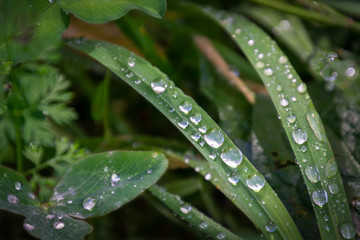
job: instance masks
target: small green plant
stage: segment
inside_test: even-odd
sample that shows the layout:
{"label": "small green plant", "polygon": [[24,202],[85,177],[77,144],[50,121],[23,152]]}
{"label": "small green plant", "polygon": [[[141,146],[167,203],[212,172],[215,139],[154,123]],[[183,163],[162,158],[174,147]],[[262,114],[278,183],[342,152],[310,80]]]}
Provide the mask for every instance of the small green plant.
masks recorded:
{"label": "small green plant", "polygon": [[[179,238],[246,239],[355,239],[359,230],[359,209],[360,140],[359,58],[356,45],[360,25],[356,20],[360,15],[350,9],[360,4],[346,0],[341,6],[334,1],[266,1],[260,0],[231,2],[213,1],[207,6],[195,1],[181,2],[160,0],[114,1],[26,0],[20,4],[15,1],[0,0],[0,23],[3,29],[0,34],[0,145],[4,150],[0,155],[0,208],[25,217],[23,228],[33,237],[43,239],[64,239],[175,238],[184,221],[191,225]],[[4,238],[27,238],[26,232],[16,234],[18,218],[1,211],[0,220],[8,230]],[[3,222],[9,215],[16,220]]]}

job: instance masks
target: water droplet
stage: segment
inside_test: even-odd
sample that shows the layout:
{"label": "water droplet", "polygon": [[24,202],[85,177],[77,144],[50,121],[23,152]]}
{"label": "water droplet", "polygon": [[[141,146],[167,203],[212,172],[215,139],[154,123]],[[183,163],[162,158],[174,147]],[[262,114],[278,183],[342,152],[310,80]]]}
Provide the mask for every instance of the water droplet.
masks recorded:
{"label": "water droplet", "polygon": [[321,207],[328,202],[328,200],[327,191],[325,190],[315,190],[312,195],[312,198],[315,204]]}
{"label": "water droplet", "polygon": [[226,237],[225,233],[221,232],[220,232],[216,235],[217,239],[219,239],[220,240],[225,238]]}
{"label": "water droplet", "polygon": [[210,129],[204,136],[204,138],[207,144],[212,147],[214,148],[218,148],[222,145],[224,141],[224,137],[221,131],[219,130],[214,129]]}
{"label": "water droplet", "polygon": [[129,78],[133,77],[134,74],[133,73],[129,68],[126,72],[126,77]]}
{"label": "water droplet", "polygon": [[282,56],[278,58],[280,59],[277,61],[281,64],[283,64],[287,63],[288,60],[286,56]]}
{"label": "water droplet", "polygon": [[327,178],[331,178],[335,176],[337,172],[337,165],[334,159],[330,159],[327,163],[324,170],[325,175]]}
{"label": "water droplet", "polygon": [[239,28],[235,30],[236,35],[237,34],[241,34],[241,29]]}
{"label": "water droplet", "polygon": [[185,129],[189,124],[188,120],[184,118],[178,122],[178,126],[182,128],[183,129]]}
{"label": "water droplet", "polygon": [[231,184],[236,185],[238,183],[239,179],[239,177],[235,175],[234,175],[230,177],[229,176],[228,180]]}
{"label": "water droplet", "polygon": [[346,75],[349,77],[353,77],[355,74],[355,69],[351,67],[349,68],[347,68],[346,71]]}
{"label": "water droplet", "polygon": [[263,62],[257,62],[255,65],[255,67],[261,69],[265,66]]}
{"label": "water droplet", "polygon": [[208,227],[208,223],[203,221],[199,224],[199,227],[202,229],[204,229]]}
{"label": "water droplet", "polygon": [[288,100],[284,98],[283,97],[280,101],[280,104],[284,107],[288,106],[289,104]]}
{"label": "water droplet", "polygon": [[329,63],[330,62],[335,61],[333,60],[337,59],[338,56],[337,53],[333,52],[329,52],[328,54],[327,52],[326,59]]}
{"label": "water droplet", "polygon": [[22,189],[23,185],[22,183],[17,181],[16,183],[15,181],[15,189],[19,191]]}
{"label": "water droplet", "polygon": [[109,169],[106,165],[104,168],[104,172],[107,173]]}
{"label": "water droplet", "polygon": [[283,91],[283,86],[280,84],[276,86],[276,91],[281,92]]}
{"label": "water droplet", "polygon": [[297,129],[292,132],[292,134],[293,138],[296,143],[300,145],[306,142],[307,140],[307,133],[302,129]]}
{"label": "water droplet", "polygon": [[265,185],[265,180],[262,174],[256,173],[251,177],[246,180],[246,183],[249,188],[256,192],[259,192]]}
{"label": "water droplet", "polygon": [[221,159],[222,159],[224,163],[233,168],[235,168],[242,162],[243,156],[242,152],[237,148],[235,147],[231,147],[233,148],[225,149],[221,154]]}
{"label": "water droplet", "polygon": [[273,70],[270,68],[265,68],[264,70],[264,74],[267,76],[272,76],[273,74]]}
{"label": "water droplet", "polygon": [[253,41],[252,39],[248,41],[248,45],[251,46],[255,45],[254,44],[254,39]]}
{"label": "water droplet", "polygon": [[201,133],[206,133],[207,129],[208,128],[204,125],[198,128]]}
{"label": "water droplet", "polygon": [[183,113],[188,114],[192,109],[192,104],[187,101],[183,101],[185,102],[182,102],[180,106],[179,107],[179,108]]}
{"label": "water droplet", "polygon": [[212,160],[216,158],[216,154],[217,153],[213,152],[209,154],[209,156]]}
{"label": "water droplet", "polygon": [[303,94],[304,93],[307,91],[307,88],[305,84],[304,83],[300,83],[297,87],[297,90],[298,92]]}
{"label": "water droplet", "polygon": [[114,173],[111,175],[111,186],[115,186],[116,185],[119,180],[120,182],[120,176],[118,174]]}
{"label": "water droplet", "polygon": [[286,116],[288,117],[286,118],[289,123],[294,123],[296,120],[296,116],[294,115],[288,115],[290,116]]}
{"label": "water droplet", "polygon": [[190,116],[190,117],[191,123],[192,121],[195,125],[199,125],[198,124],[202,119],[202,115],[199,113],[196,112]]}
{"label": "water droplet", "polygon": [[151,86],[154,92],[159,93],[161,93],[165,91],[167,87],[167,83],[160,77],[156,77],[158,78],[155,78],[151,84]]}
{"label": "water droplet", "polygon": [[193,132],[193,134],[191,136],[192,139],[197,142],[201,136],[202,135],[198,132]]}
{"label": "water droplet", "polygon": [[53,225],[55,229],[59,230],[64,228],[65,226],[64,222],[60,221],[55,221]]}
{"label": "water droplet", "polygon": [[92,211],[96,204],[96,199],[94,198],[89,197],[85,199],[84,198],[83,204],[83,208],[89,211]]}
{"label": "water droplet", "polygon": [[351,223],[342,223],[340,226],[340,230],[342,237],[346,239],[350,239],[354,238],[356,234],[356,230],[353,224]]}
{"label": "water droplet", "polygon": [[140,84],[141,82],[141,80],[139,79],[137,79],[133,82],[136,84]]}
{"label": "water droplet", "polygon": [[204,177],[206,181],[207,179],[207,181],[211,180],[212,176],[211,173],[207,173]]}
{"label": "water droplet", "polygon": [[277,230],[277,226],[274,222],[270,221],[265,227],[268,232],[275,232]]}
{"label": "water droplet", "polygon": [[185,204],[180,207],[180,211],[185,214],[188,214],[192,209],[191,205],[187,204]]}
{"label": "water droplet", "polygon": [[128,59],[128,66],[130,67],[134,67],[135,65],[135,57],[134,56],[130,56]]}
{"label": "water droplet", "polygon": [[31,193],[33,192],[28,192],[27,194],[31,199],[35,199],[35,194]]}
{"label": "water droplet", "polygon": [[7,197],[8,202],[14,204],[18,204],[19,200],[15,195],[11,194],[10,193]]}
{"label": "water droplet", "polygon": [[30,224],[26,223],[23,225],[23,226],[25,230],[30,231],[34,230],[34,226]]}
{"label": "water droplet", "polygon": [[317,167],[313,165],[307,165],[305,169],[305,173],[310,182],[315,183],[319,182],[320,180],[320,175]]}
{"label": "water droplet", "polygon": [[309,110],[306,115],[307,120],[310,126],[316,137],[319,141],[325,142],[326,140],[325,131],[321,123],[320,118],[318,114],[313,106],[311,106],[310,105]]}
{"label": "water droplet", "polygon": [[339,192],[339,188],[337,184],[335,183],[331,184],[330,183],[328,187],[331,194],[337,194]]}

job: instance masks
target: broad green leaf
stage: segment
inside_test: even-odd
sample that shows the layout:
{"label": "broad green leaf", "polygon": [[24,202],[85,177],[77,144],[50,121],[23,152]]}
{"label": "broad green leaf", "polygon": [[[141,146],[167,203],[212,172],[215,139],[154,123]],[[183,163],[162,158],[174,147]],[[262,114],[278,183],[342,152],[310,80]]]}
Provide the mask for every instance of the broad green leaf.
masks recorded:
{"label": "broad green leaf", "polygon": [[45,205],[40,207],[40,203],[32,192],[29,184],[23,176],[14,171],[0,166],[0,186],[2,190],[0,192],[0,209],[4,209],[22,215],[26,217],[23,227],[32,235],[39,238],[48,240],[58,239],[56,240],[77,239],[82,239],[86,234],[90,233],[92,229],[90,225],[83,221],[70,218],[62,212],[52,207],[49,208]]}
{"label": "broad green leaf", "polygon": [[88,156],[77,162],[66,171],[63,178],[56,187],[50,202],[54,202],[58,209],[69,215],[79,218],[86,218],[104,215],[122,206],[136,197],[157,181],[167,168],[167,161],[162,154],[151,152],[121,152],[116,151],[112,152],[102,153]]}
{"label": "broad green leaf", "polygon": [[[239,15],[207,8],[204,11],[207,15],[223,26],[223,27],[241,48],[264,82],[281,119],[286,133],[297,159],[310,195],[317,218],[321,235],[323,239],[339,238],[342,236],[340,230],[344,226],[351,223],[351,218],[348,205],[343,203],[347,202],[340,174],[334,161],[334,156],[327,138],[320,118],[314,107],[307,90],[306,86],[300,79],[287,58],[276,44],[265,32],[245,18]],[[336,192],[332,191],[331,188],[335,183],[340,191]],[[295,116],[297,121],[288,121],[289,116]],[[354,226],[350,225],[352,229],[354,231]],[[262,57],[258,56],[263,53]]]}
{"label": "broad green leaf", "polygon": [[[109,43],[94,41],[72,40],[69,45],[86,53],[93,57],[112,71],[139,92],[163,113],[191,142],[216,170],[224,181],[228,181],[228,177],[233,175],[238,176],[239,180],[236,185],[232,185],[232,190],[235,195],[241,197],[242,208],[250,219],[267,237],[296,239],[300,239],[301,237],[288,213],[279,199],[260,173],[253,167],[247,159],[235,145],[223,132],[204,110],[199,107],[193,99],[187,96],[170,81],[167,76],[151,65],[146,61],[123,48]],[[256,204],[261,211],[255,212],[248,204],[251,203]],[[266,230],[268,225],[274,223],[278,226],[275,231],[272,227],[269,232]]]}
{"label": "broad green leaf", "polygon": [[148,14],[155,17],[159,18],[165,14],[166,8],[166,0],[102,0],[79,0],[75,1],[69,0],[59,0],[59,4],[64,11],[70,12],[79,18],[85,21],[92,23],[102,23],[113,20],[119,18],[124,15],[129,11],[133,9],[137,9],[143,11]]}
{"label": "broad green leaf", "polygon": [[202,213],[188,203],[184,202],[179,196],[169,193],[164,189],[156,185],[155,185],[148,189],[150,192],[181,218],[186,221],[199,231],[203,232],[207,236],[212,239],[246,239],[237,236]]}

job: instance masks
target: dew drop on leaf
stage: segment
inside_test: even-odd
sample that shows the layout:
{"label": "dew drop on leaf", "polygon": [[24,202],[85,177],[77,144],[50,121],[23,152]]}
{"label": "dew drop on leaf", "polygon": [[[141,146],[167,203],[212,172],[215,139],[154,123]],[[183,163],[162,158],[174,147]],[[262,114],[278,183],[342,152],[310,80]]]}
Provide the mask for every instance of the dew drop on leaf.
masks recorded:
{"label": "dew drop on leaf", "polygon": [[306,142],[307,140],[307,135],[306,131],[305,131],[302,129],[297,129],[292,132],[292,134],[293,138],[296,143],[300,145]]}
{"label": "dew drop on leaf", "polygon": [[180,106],[179,107],[179,108],[183,113],[188,114],[192,109],[192,104],[187,101],[183,101],[185,102],[182,102]]}
{"label": "dew drop on leaf", "polygon": [[192,209],[191,205],[187,204],[185,204],[180,207],[180,211],[185,214],[191,213],[190,212]]}
{"label": "dew drop on leaf", "polygon": [[337,184],[336,183],[332,183],[331,185],[330,183],[328,187],[331,194],[337,194],[339,192],[339,188]]}
{"label": "dew drop on leaf", "polygon": [[276,91],[281,92],[283,91],[283,86],[280,84],[276,86]]}
{"label": "dew drop on leaf", "polygon": [[356,230],[353,224],[351,223],[342,223],[340,226],[340,230],[342,237],[346,239],[350,239],[354,238],[356,234]]}
{"label": "dew drop on leaf", "polygon": [[307,90],[307,88],[305,84],[304,83],[300,83],[297,87],[297,91],[302,94],[306,92]]}
{"label": "dew drop on leaf", "polygon": [[328,198],[327,191],[325,190],[315,190],[312,195],[312,200],[313,198],[314,203],[320,207],[321,207],[327,203],[328,202]]}
{"label": "dew drop on leaf", "polygon": [[55,221],[53,225],[55,229],[59,230],[64,228],[65,226],[64,222],[60,221]]}
{"label": "dew drop on leaf", "polygon": [[204,138],[207,144],[212,147],[215,148],[219,148],[224,142],[224,137],[221,131],[219,130],[214,129],[210,129],[204,136]]}
{"label": "dew drop on leaf", "polygon": [[151,85],[151,86],[154,92],[159,93],[161,93],[165,91],[167,87],[167,83],[160,77],[155,78],[152,82]]}
{"label": "dew drop on leaf", "polygon": [[235,168],[242,162],[243,156],[242,152],[237,148],[235,147],[231,147],[233,148],[226,149],[222,152],[220,156],[224,163],[233,168]]}
{"label": "dew drop on leaf", "polygon": [[272,76],[273,74],[273,70],[270,68],[265,68],[264,70],[264,74],[267,76]]}
{"label": "dew drop on leaf", "polygon": [[8,202],[14,204],[18,204],[19,200],[15,195],[11,194],[10,193],[7,197]]}
{"label": "dew drop on leaf", "polygon": [[257,173],[255,174],[246,180],[246,183],[249,188],[256,192],[259,192],[265,185],[265,180],[263,176],[261,174]]}
{"label": "dew drop on leaf", "polygon": [[285,107],[289,105],[289,103],[287,99],[283,98],[280,100],[280,102],[281,106]]}
{"label": "dew drop on leaf", "polygon": [[236,185],[238,183],[239,179],[239,177],[235,175],[231,176],[228,178],[228,180],[231,184]]}
{"label": "dew drop on leaf", "polygon": [[277,228],[277,226],[274,222],[270,221],[265,227],[268,232],[275,232]]}
{"label": "dew drop on leaf", "polygon": [[24,224],[23,225],[24,229],[28,231],[30,231],[34,230],[34,226],[30,224],[26,223]]}
{"label": "dew drop on leaf", "polygon": [[216,158],[216,154],[217,153],[213,152],[209,154],[209,158],[213,159],[212,160]]}
{"label": "dew drop on leaf", "polygon": [[83,207],[85,210],[92,211],[96,204],[96,199],[94,198],[89,197],[85,199],[84,199],[83,203]]}
{"label": "dew drop on leaf", "polygon": [[17,181],[16,183],[15,181],[15,189],[19,191],[22,189],[23,185],[22,183]]}
{"label": "dew drop on leaf", "polygon": [[209,181],[209,179],[210,181],[212,177],[211,173],[206,173],[205,177],[204,175],[205,180]]}
{"label": "dew drop on leaf", "polygon": [[195,125],[199,125],[197,124],[202,120],[202,116],[201,114],[196,112],[197,113],[192,114],[190,117],[191,122],[195,124]]}
{"label": "dew drop on leaf", "polygon": [[195,141],[197,142],[201,136],[201,134],[200,133],[195,131],[195,132],[192,133],[191,138]]}
{"label": "dew drop on leaf", "polygon": [[307,165],[305,168],[305,173],[310,182],[315,183],[319,182],[320,180],[320,175],[317,167],[313,165]]}
{"label": "dew drop on leaf", "polygon": [[203,221],[199,224],[199,227],[202,229],[204,229],[208,227],[208,223]]}
{"label": "dew drop on leaf", "polygon": [[116,185],[119,180],[120,182],[120,176],[118,174],[114,173],[111,175],[111,186],[115,186]]}
{"label": "dew drop on leaf", "polygon": [[224,234],[226,233],[220,232],[216,235],[217,239],[222,240],[220,239],[225,239],[226,235]]}
{"label": "dew drop on leaf", "polygon": [[338,171],[337,166],[337,165],[334,159],[330,159],[327,163],[324,170],[325,175],[327,178],[331,178],[335,176]]}
{"label": "dew drop on leaf", "polygon": [[290,115],[286,117],[287,121],[290,123],[294,123],[296,120],[296,116],[294,115]]}
{"label": "dew drop on leaf", "polygon": [[183,129],[185,129],[189,124],[188,120],[184,118],[178,122],[178,126],[182,128]]}
{"label": "dew drop on leaf", "polygon": [[279,57],[278,61],[280,64],[284,64],[287,63],[288,60],[286,56],[283,56]]}
{"label": "dew drop on leaf", "polygon": [[325,142],[326,137],[325,135],[325,131],[320,121],[320,118],[318,114],[313,106],[310,106],[308,111],[306,115],[307,120],[310,126],[316,137],[319,141]]}
{"label": "dew drop on leaf", "polygon": [[130,67],[134,67],[135,65],[135,57],[133,56],[129,56],[128,61],[128,66]]}

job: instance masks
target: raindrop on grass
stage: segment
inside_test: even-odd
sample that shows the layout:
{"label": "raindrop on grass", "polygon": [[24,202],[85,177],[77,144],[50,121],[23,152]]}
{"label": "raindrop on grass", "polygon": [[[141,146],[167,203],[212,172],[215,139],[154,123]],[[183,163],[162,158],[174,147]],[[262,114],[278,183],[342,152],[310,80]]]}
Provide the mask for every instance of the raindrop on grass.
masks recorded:
{"label": "raindrop on grass", "polygon": [[315,190],[312,195],[312,200],[313,198],[314,203],[320,207],[321,207],[327,203],[328,202],[328,198],[327,191],[325,190]]}
{"label": "raindrop on grass", "polygon": [[208,227],[208,223],[203,221],[199,224],[199,227],[202,229],[204,229]]}
{"label": "raindrop on grass", "polygon": [[11,194],[10,193],[7,197],[8,202],[16,205],[17,203],[18,205],[19,200],[15,195]]}
{"label": "raindrop on grass", "polygon": [[226,237],[225,233],[221,232],[220,232],[216,235],[217,239],[219,239],[220,240],[225,238]]}
{"label": "raindrop on grass", "polygon": [[265,227],[268,232],[275,232],[277,230],[277,226],[274,222],[270,221]]}
{"label": "raindrop on grass", "polygon": [[83,207],[85,210],[92,211],[96,204],[96,199],[94,198],[89,197],[85,199],[84,199],[83,203]]}
{"label": "raindrop on grass", "polygon": [[206,181],[207,179],[207,181],[211,180],[212,176],[211,173],[207,173],[204,177]]}
{"label": "raindrop on grass", "polygon": [[280,101],[280,104],[284,107],[288,106],[289,104],[288,100],[284,98],[283,97]]}
{"label": "raindrop on grass", "polygon": [[233,148],[226,149],[222,152],[220,156],[224,163],[233,168],[235,168],[242,162],[243,156],[242,152],[237,148],[235,147],[231,147]]}
{"label": "raindrop on grass", "polygon": [[15,189],[19,191],[22,189],[23,185],[22,183],[17,181],[16,183],[15,181]]}
{"label": "raindrop on grass", "polygon": [[129,78],[133,77],[134,74],[133,73],[129,68],[126,72],[126,77]]}
{"label": "raindrop on grass", "polygon": [[319,182],[320,180],[320,175],[317,167],[313,165],[307,165],[305,169],[305,173],[310,182],[315,183]]}
{"label": "raindrop on grass", "polygon": [[310,105],[309,110],[306,115],[307,120],[310,126],[316,137],[319,141],[325,142],[326,137],[325,135],[325,131],[322,125],[321,126],[320,118],[318,114],[313,106],[311,106]]}
{"label": "raindrop on grass", "polygon": [[218,148],[222,145],[224,141],[224,137],[221,131],[213,128],[214,129],[209,130],[204,136],[204,138],[207,144],[212,147],[214,148]]}
{"label": "raindrop on grass", "polygon": [[183,113],[188,114],[192,109],[192,104],[187,101],[183,101],[179,107],[179,108]]}
{"label": "raindrop on grass", "polygon": [[349,77],[353,77],[355,74],[355,69],[351,67],[349,68],[347,68],[346,71],[346,75]]}
{"label": "raindrop on grass", "polygon": [[209,154],[209,156],[212,160],[216,158],[216,154],[217,153],[213,152]]}
{"label": "raindrop on grass", "polygon": [[340,225],[340,230],[342,237],[346,239],[350,239],[354,238],[356,234],[356,230],[353,224],[351,223],[344,223]]}
{"label": "raindrop on grass", "polygon": [[134,67],[135,65],[135,57],[133,56],[129,56],[128,61],[128,66],[130,67]]}
{"label": "raindrop on grass", "polygon": [[201,136],[202,135],[198,132],[193,132],[193,134],[191,136],[192,139],[197,142]]}
{"label": "raindrop on grass", "polygon": [[111,175],[111,186],[115,186],[116,185],[119,180],[120,182],[120,176],[118,174],[114,173]]}
{"label": "raindrop on grass", "polygon": [[296,120],[296,116],[294,115],[288,115],[290,116],[286,116],[288,117],[286,118],[289,123],[294,123]]}
{"label": "raindrop on grass", "polygon": [[328,187],[331,194],[337,194],[339,192],[339,188],[337,184],[336,183],[332,183],[331,185],[330,183]]}
{"label": "raindrop on grass", "polygon": [[330,159],[327,163],[324,170],[325,175],[327,178],[331,178],[335,176],[338,171],[337,166],[337,165],[334,159]]}
{"label": "raindrop on grass", "polygon": [[296,143],[300,145],[306,142],[307,140],[307,135],[306,131],[305,131],[302,129],[297,129],[292,132],[292,134],[293,138]]}
{"label": "raindrop on grass", "polygon": [[197,113],[193,113],[190,117],[191,123],[192,121],[195,125],[199,125],[197,124],[202,120],[202,116],[201,114],[196,112]]}
{"label": "raindrop on grass", "polygon": [[283,86],[280,84],[276,86],[276,91],[281,92],[283,91]]}
{"label": "raindrop on grass", "polygon": [[288,60],[286,56],[281,56],[278,61],[280,64],[284,64],[287,63]]}
{"label": "raindrop on grass", "polygon": [[306,92],[307,90],[307,88],[305,84],[304,83],[300,83],[297,87],[297,91],[302,94]]}
{"label": "raindrop on grass", "polygon": [[248,41],[248,45],[251,46],[255,45],[254,44],[254,39],[253,41],[252,39]]}
{"label": "raindrop on grass", "polygon": [[257,62],[255,65],[255,67],[261,69],[265,66],[263,62]]}
{"label": "raindrop on grass", "polygon": [[188,214],[192,209],[191,205],[187,204],[184,204],[184,205],[180,207],[180,211],[185,214]]}
{"label": "raindrop on grass", "polygon": [[273,74],[273,70],[270,68],[265,68],[264,70],[264,74],[267,76],[272,76]]}
{"label": "raindrop on grass", "polygon": [[239,181],[239,177],[235,175],[234,175],[230,177],[229,176],[228,180],[231,184],[236,185]]}
{"label": "raindrop on grass", "polygon": [[158,78],[155,78],[151,84],[151,86],[154,92],[159,93],[161,93],[165,91],[167,87],[167,83],[160,77],[156,77]]}
{"label": "raindrop on grass", "polygon": [[178,122],[179,127],[182,127],[180,128],[185,129],[189,124],[188,120],[184,118]]}
{"label": "raindrop on grass", "polygon": [[262,174],[256,173],[251,177],[246,180],[246,183],[249,188],[256,192],[259,192],[265,185],[265,180]]}

